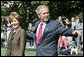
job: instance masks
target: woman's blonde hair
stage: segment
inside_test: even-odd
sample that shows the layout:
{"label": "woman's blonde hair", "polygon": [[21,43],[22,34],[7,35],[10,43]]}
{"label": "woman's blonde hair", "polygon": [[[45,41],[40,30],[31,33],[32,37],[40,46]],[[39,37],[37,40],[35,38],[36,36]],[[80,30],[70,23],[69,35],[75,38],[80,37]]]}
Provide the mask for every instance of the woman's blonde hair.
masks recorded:
{"label": "woman's blonde hair", "polygon": [[21,17],[17,12],[11,12],[9,16],[8,17],[9,22],[12,22],[14,18],[15,19],[17,19],[20,23],[21,19],[20,21]]}

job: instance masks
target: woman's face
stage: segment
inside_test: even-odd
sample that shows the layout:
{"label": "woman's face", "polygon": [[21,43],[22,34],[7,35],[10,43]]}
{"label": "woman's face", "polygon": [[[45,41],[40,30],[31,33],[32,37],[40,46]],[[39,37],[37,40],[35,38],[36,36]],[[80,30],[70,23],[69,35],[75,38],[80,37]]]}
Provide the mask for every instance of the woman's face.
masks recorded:
{"label": "woman's face", "polygon": [[13,19],[11,23],[13,29],[17,29],[20,25],[19,26],[19,21],[17,19]]}

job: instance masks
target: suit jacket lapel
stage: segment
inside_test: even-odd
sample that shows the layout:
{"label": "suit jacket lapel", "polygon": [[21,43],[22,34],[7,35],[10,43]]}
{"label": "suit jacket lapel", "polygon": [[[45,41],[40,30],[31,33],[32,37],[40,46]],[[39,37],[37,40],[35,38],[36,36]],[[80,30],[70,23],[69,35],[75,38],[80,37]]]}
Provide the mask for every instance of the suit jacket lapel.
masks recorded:
{"label": "suit jacket lapel", "polygon": [[38,26],[40,22],[39,20],[35,25],[35,28],[34,33],[36,33]]}
{"label": "suit jacket lapel", "polygon": [[38,21],[35,26],[37,30],[38,24],[39,26],[40,21]]}
{"label": "suit jacket lapel", "polygon": [[[11,40],[15,39],[13,38],[18,38],[21,30],[21,29],[20,27],[18,31],[14,33],[12,31]],[[13,34],[14,34],[14,35],[13,36]]]}
{"label": "suit jacket lapel", "polygon": [[48,32],[50,25],[51,27],[50,21],[49,19],[49,22],[46,23],[46,26],[44,30],[43,35],[41,39],[41,42],[43,40]]}
{"label": "suit jacket lapel", "polygon": [[[51,26],[50,21],[52,20],[50,20],[46,22],[46,26],[44,30],[43,35],[41,39],[41,43],[42,41],[45,37],[48,31],[50,26]],[[40,22],[41,21],[38,21],[35,26],[35,33],[37,30],[37,28]]]}
{"label": "suit jacket lapel", "polygon": [[9,43],[12,38],[13,32],[14,31],[11,31],[9,35],[9,41],[8,39]]}
{"label": "suit jacket lapel", "polygon": [[51,20],[50,19],[46,22],[46,26],[44,30],[43,35],[44,36],[47,31],[48,31],[50,26],[51,26],[50,22]]}
{"label": "suit jacket lapel", "polygon": [[12,35],[11,40],[15,38],[16,32],[13,32]]}

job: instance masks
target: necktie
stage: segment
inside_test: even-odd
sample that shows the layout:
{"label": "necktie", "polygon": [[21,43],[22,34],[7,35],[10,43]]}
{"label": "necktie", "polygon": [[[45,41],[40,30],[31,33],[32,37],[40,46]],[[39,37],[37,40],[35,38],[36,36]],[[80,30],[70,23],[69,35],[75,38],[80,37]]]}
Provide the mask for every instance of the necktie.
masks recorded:
{"label": "necktie", "polygon": [[37,39],[36,40],[37,44],[40,44],[41,39],[42,35],[42,27],[43,23],[41,23],[39,28],[38,31]]}

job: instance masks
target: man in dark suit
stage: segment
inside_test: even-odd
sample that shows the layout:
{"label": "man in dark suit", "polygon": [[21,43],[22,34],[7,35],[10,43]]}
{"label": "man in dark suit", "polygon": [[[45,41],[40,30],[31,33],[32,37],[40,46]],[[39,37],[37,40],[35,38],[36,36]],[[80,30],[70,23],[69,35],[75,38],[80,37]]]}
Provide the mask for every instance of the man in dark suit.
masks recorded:
{"label": "man in dark suit", "polygon": [[72,29],[69,29],[62,27],[61,23],[57,20],[51,20],[49,16],[49,10],[47,6],[43,5],[39,5],[36,10],[36,12],[40,20],[41,21],[37,21],[35,24],[35,30],[34,31],[30,33],[31,32],[27,33],[28,37],[33,38],[34,38],[34,39],[36,43],[36,55],[39,56],[57,56],[58,55],[57,52],[57,41],[59,37],[59,35],[74,35],[76,31],[78,34],[79,32],[75,30],[74,32]]}

